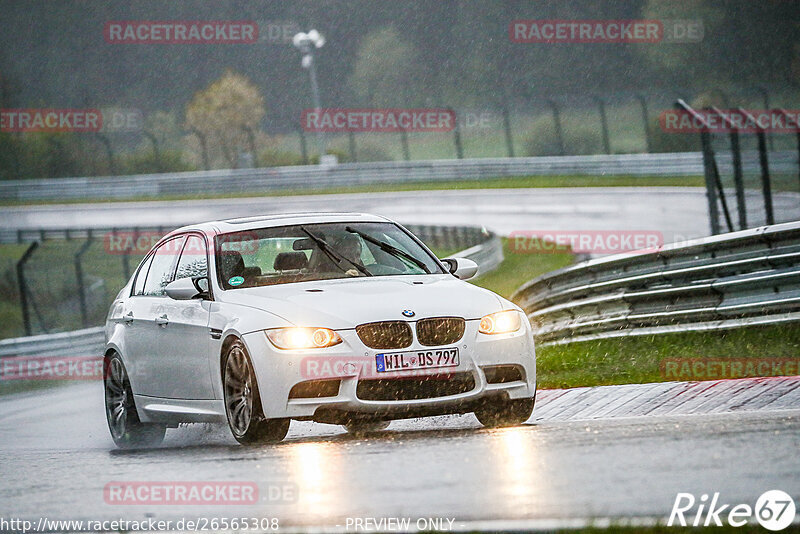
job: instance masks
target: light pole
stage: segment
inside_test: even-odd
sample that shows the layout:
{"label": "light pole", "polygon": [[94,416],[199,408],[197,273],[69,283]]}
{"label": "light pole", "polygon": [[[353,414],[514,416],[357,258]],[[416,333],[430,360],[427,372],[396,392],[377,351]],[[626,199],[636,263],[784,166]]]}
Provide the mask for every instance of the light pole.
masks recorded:
{"label": "light pole", "polygon": [[[308,70],[310,78],[314,108],[318,115],[321,111],[321,106],[314,58],[313,54],[314,50],[322,47],[325,43],[325,38],[317,30],[313,29],[307,33],[301,32],[294,35],[293,40],[294,45],[303,55],[301,63],[302,67]],[[320,164],[327,163],[324,131],[323,133],[319,128],[316,134],[318,146],[320,154]]]}

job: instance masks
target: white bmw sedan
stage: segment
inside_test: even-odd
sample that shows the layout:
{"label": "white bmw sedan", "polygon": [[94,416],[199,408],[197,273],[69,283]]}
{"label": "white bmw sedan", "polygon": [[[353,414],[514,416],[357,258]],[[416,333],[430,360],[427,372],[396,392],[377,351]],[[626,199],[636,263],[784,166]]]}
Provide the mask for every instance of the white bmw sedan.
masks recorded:
{"label": "white bmw sedan", "polygon": [[182,423],[227,422],[234,437],[243,445],[283,440],[293,419],[344,425],[351,432],[383,430],[392,419],[474,412],[482,424],[493,426],[523,424],[532,414],[536,389],[535,355],[530,325],[519,307],[491,292],[463,281],[475,275],[477,264],[464,258],[439,259],[417,238],[400,225],[382,217],[363,214],[296,214],[235,219],[183,227],[160,239],[113,302],[107,318],[104,385],[106,413],[111,435],[120,448],[158,444],[168,428]]}

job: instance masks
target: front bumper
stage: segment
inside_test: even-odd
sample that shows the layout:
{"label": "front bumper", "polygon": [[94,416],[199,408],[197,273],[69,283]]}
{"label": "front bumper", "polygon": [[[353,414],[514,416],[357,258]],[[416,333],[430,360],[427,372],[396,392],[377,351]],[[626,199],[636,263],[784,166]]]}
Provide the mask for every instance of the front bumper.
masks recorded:
{"label": "front bumper", "polygon": [[[281,350],[274,347],[263,332],[255,332],[243,336],[255,368],[264,415],[268,418],[314,419],[325,422],[335,422],[358,416],[388,419],[473,411],[475,405],[486,398],[500,396],[510,399],[535,397],[536,375],[534,344],[527,320],[515,333],[496,335],[478,334],[478,320],[468,320],[464,336],[456,343],[439,348],[459,347],[459,366],[433,370],[414,370],[394,373],[389,376],[376,372],[376,354],[396,351],[370,349],[363,344],[354,330],[339,330],[344,343],[321,350]],[[428,398],[369,400],[359,397],[359,382],[369,380],[447,380],[449,376],[472,377],[472,387],[467,391]],[[338,381],[338,393],[329,397],[289,398],[295,385],[322,380]],[[500,383],[488,383],[485,368],[499,365],[515,366],[521,371],[519,379]],[[437,348],[420,346],[415,338],[414,343],[401,351],[429,351]]]}

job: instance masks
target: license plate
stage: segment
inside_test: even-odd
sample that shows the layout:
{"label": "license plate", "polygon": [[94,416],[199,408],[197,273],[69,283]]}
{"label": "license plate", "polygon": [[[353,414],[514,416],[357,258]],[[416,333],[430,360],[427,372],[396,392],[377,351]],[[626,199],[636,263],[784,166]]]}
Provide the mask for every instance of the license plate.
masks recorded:
{"label": "license plate", "polygon": [[393,372],[409,370],[448,367],[455,367],[459,365],[459,352],[458,348],[449,348],[445,349],[426,350],[376,354],[377,372]]}

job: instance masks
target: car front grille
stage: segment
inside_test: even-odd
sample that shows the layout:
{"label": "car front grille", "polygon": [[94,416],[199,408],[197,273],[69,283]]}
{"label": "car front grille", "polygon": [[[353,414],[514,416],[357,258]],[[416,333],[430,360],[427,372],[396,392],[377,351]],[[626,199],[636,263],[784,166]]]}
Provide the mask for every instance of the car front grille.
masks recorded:
{"label": "car front grille", "polygon": [[465,319],[458,317],[437,317],[422,319],[417,322],[416,330],[419,343],[425,346],[437,346],[455,343],[462,338],[465,330]]}
{"label": "car front grille", "polygon": [[405,321],[386,321],[380,322],[363,324],[356,327],[356,332],[363,343],[368,347],[375,349],[399,349],[409,347],[413,340],[413,335],[410,326]]}
{"label": "car front grille", "polygon": [[455,395],[472,391],[475,387],[475,382],[472,372],[459,372],[445,375],[433,375],[418,379],[407,378],[360,380],[357,385],[356,394],[359,399],[374,401],[403,401],[419,399],[428,399]]}

